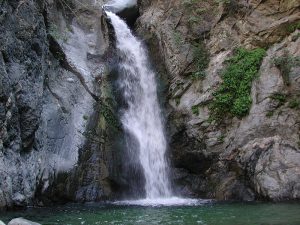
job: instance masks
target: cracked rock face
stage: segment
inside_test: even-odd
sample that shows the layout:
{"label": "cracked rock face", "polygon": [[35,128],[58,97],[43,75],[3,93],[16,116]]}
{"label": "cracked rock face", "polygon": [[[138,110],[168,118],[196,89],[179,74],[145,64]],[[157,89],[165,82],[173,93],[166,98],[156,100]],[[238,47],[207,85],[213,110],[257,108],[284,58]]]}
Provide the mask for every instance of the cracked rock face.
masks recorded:
{"label": "cracked rock face", "polygon": [[[106,69],[105,59],[102,57],[108,48],[108,31],[101,10],[102,1],[71,1],[69,5],[62,5],[61,1],[22,1],[14,0],[12,1],[1,1],[0,6],[1,51],[0,56],[0,181],[0,208],[5,207],[22,206],[37,203],[35,198],[52,188],[56,188],[52,185],[59,173],[68,173],[76,168],[79,159],[84,154],[83,147],[86,143],[86,130],[89,124],[90,129],[97,125],[99,121],[91,121],[101,101],[100,81]],[[103,150],[99,145],[93,149]],[[72,191],[70,198],[76,199]],[[106,169],[98,172],[105,174]],[[110,185],[106,185],[106,189],[110,189]],[[80,189],[81,183],[76,188]]]}
{"label": "cracked rock face", "polygon": [[[300,136],[298,100],[299,96],[299,64],[291,63],[290,73],[286,75],[275,64],[273,60],[287,56],[291,59],[300,58],[299,45],[300,47],[299,29],[294,28],[300,21],[300,1],[279,1],[275,0],[257,1],[232,0],[227,3],[218,3],[214,1],[177,1],[141,0],[139,3],[141,16],[137,21],[136,30],[148,45],[154,62],[162,78],[167,81],[166,102],[168,114],[170,141],[170,154],[173,170],[173,178],[179,192],[191,196],[197,196],[221,199],[235,199],[252,200],[261,198],[274,200],[299,199],[300,166],[299,161],[300,152],[299,145]],[[261,65],[258,78],[253,82],[251,94],[253,102],[249,114],[241,119],[235,118],[227,119],[218,125],[211,122],[209,105],[213,98],[213,94],[222,81],[221,74],[227,64],[223,63],[232,55],[232,50],[238,46],[250,49],[261,47],[267,49],[267,54]],[[204,46],[209,53],[209,64],[202,79],[193,79],[191,75],[197,70],[196,57],[192,50],[195,43]],[[284,96],[281,103],[276,96]]]}

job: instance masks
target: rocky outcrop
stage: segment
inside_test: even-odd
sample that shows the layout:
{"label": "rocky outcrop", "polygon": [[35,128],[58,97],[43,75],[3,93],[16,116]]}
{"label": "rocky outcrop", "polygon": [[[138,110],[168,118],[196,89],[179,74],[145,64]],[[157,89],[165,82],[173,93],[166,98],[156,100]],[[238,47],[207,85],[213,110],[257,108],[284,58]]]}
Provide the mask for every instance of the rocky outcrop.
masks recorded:
{"label": "rocky outcrop", "polygon": [[109,46],[108,27],[101,9],[102,1],[62,1],[58,0],[40,1],[31,0],[25,1],[0,1],[0,27],[1,31],[0,76],[0,208],[23,206],[33,204],[43,204],[55,200],[93,200],[108,197],[113,187],[112,174],[115,170],[112,157],[117,157],[110,149],[114,139],[110,137],[115,130],[108,131],[114,125],[108,122],[113,115],[113,103],[105,94],[103,90],[108,84],[103,77],[108,73]]}
{"label": "rocky outcrop", "polygon": [[12,220],[7,224],[10,225],[41,225],[38,223],[27,220],[23,218],[17,218]]}
{"label": "rocky outcrop", "polygon": [[[299,115],[300,33],[300,3],[296,1],[281,1],[277,0],[183,1],[139,0],[140,16],[136,24],[136,30],[149,46],[149,50],[161,80],[159,87],[161,96],[166,96],[166,112],[169,126],[170,146],[169,153],[172,165],[172,177],[178,193],[187,195],[223,199],[237,199],[250,200],[261,198],[277,200],[298,199],[300,194],[300,149]],[[114,39],[101,9],[103,1],[51,0],[46,1],[26,0],[2,0],[0,4],[0,179],[0,209],[36,204],[41,205],[53,202],[70,201],[90,201],[116,198],[128,191],[131,175],[125,167],[126,157],[122,132],[117,115],[119,101],[113,88],[116,77],[113,43]],[[258,77],[253,81],[251,93],[252,104],[247,116],[241,117],[228,116],[220,122],[212,119],[211,104],[214,100],[214,94],[222,82],[222,74],[228,64],[227,59],[231,57],[238,46],[250,49],[263,48],[267,50],[259,70]]]}
{"label": "rocky outcrop", "polygon": [[[298,1],[279,1],[275,0],[259,1],[254,0],[246,1],[241,0],[221,1],[151,1],[139,0],[141,15],[136,25],[137,31],[149,46],[150,52],[161,77],[167,81],[168,89],[166,90],[170,139],[170,153],[173,170],[173,179],[177,186],[177,191],[188,195],[221,199],[236,199],[251,200],[261,198],[276,200],[291,199],[299,199],[300,161],[299,99],[299,74],[300,40],[299,36],[300,8]],[[227,59],[231,57],[236,47],[243,47],[248,49],[263,48],[267,49],[267,53],[259,69],[258,76],[252,84],[251,96],[252,104],[247,116],[240,118],[230,116],[218,122],[212,119],[211,104],[214,100],[214,94],[222,82],[222,75],[228,64]]]}

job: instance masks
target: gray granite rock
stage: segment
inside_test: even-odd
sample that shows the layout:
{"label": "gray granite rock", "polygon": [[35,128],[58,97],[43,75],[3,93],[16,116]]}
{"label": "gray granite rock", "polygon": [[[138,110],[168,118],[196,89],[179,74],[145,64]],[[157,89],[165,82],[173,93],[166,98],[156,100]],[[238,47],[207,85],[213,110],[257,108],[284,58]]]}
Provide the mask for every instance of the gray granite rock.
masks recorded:
{"label": "gray granite rock", "polygon": [[[92,140],[87,137],[87,128],[92,130],[98,126],[98,121],[90,121],[99,117],[102,106],[100,86],[103,74],[107,74],[106,63],[109,43],[107,25],[101,10],[102,1],[67,1],[72,11],[68,8],[62,7],[60,1],[48,1],[46,5],[38,1],[20,1],[15,0],[0,2],[0,40],[1,44],[0,59],[0,202],[0,208],[23,206],[50,201],[56,198],[51,194],[55,190],[59,189],[57,179],[63,174],[70,174],[66,177],[75,176],[80,157],[84,157],[86,144]],[[79,182],[75,185],[70,181],[74,187],[65,188],[64,196],[60,200],[84,200],[85,196],[76,197],[76,192],[84,185]],[[99,152],[99,157],[111,158],[109,150],[104,151],[100,141],[95,142],[90,151]],[[102,183],[90,188],[99,190],[98,199],[103,195],[103,188],[110,194],[110,184]],[[91,171],[96,176],[107,173],[105,169],[100,171]],[[108,167],[108,162],[103,159],[100,164],[112,169],[112,162]],[[93,200],[97,196],[93,196],[88,199]],[[73,16],[73,10],[78,13]]]}
{"label": "gray granite rock", "polygon": [[33,222],[25,219],[23,218],[16,218],[12,220],[7,224],[10,225],[42,225],[39,223]]}
{"label": "gray granite rock", "polygon": [[[151,1],[139,0],[141,15],[137,23],[137,32],[145,41],[148,45],[155,65],[161,76],[167,83],[166,94],[166,102],[169,126],[171,163],[177,176],[173,176],[174,182],[182,192],[191,195],[221,199],[233,199],[252,200],[261,198],[274,200],[299,199],[299,145],[300,141],[299,112],[299,107],[291,107],[291,103],[296,102],[299,97],[299,66],[296,62],[291,64],[291,71],[288,75],[289,85],[285,84],[286,75],[275,66],[274,59],[281,57],[288,57],[292,61],[300,57],[300,47],[299,30],[287,30],[283,28],[294,25],[300,18],[299,3],[281,4],[274,0],[257,3],[253,1],[235,1],[234,7],[229,7],[225,2],[217,4],[207,1],[185,2],[174,0],[167,2],[155,0]],[[238,46],[250,49],[261,47],[268,49],[267,54],[263,61],[257,78],[252,85],[252,96],[253,102],[249,115],[241,119],[235,118],[228,118],[220,124],[212,123],[209,119],[210,114],[209,105],[213,97],[213,93],[222,81],[220,76],[226,65],[225,61],[230,57],[233,49]],[[197,68],[193,47],[197,43],[203,44],[209,52],[209,64],[202,79],[193,79],[191,75]],[[286,98],[283,102],[278,102],[273,96],[278,93]],[[264,143],[274,143],[264,147],[258,148]],[[200,173],[202,182],[198,182]],[[208,190],[204,185],[210,186]]]}

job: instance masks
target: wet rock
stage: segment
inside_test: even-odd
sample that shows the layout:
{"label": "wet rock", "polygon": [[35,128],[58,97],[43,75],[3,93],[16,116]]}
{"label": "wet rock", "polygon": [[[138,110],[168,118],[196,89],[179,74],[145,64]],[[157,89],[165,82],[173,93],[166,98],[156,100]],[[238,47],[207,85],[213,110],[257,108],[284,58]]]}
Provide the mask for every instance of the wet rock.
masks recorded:
{"label": "wet rock", "polygon": [[27,220],[23,218],[17,218],[12,220],[7,224],[10,225],[41,225],[41,224]]}
{"label": "wet rock", "polygon": [[135,22],[139,16],[139,11],[137,6],[133,6],[133,7],[123,9],[122,11],[118,12],[118,14],[121,18],[125,20],[127,24],[131,27],[133,27],[133,26]]}

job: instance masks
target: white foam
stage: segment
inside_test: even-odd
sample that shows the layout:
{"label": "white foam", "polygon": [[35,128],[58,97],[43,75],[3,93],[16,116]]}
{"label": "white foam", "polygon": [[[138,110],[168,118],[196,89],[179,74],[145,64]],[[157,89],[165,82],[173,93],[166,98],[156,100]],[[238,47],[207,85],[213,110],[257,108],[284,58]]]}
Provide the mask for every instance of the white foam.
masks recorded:
{"label": "white foam", "polygon": [[135,6],[137,4],[137,0],[113,0],[109,1],[106,5],[105,3],[105,8],[108,8],[114,12],[118,12],[126,8],[129,8]]}
{"label": "white foam", "polygon": [[136,200],[129,200],[119,201],[113,202],[113,204],[118,205],[123,205],[142,206],[149,206],[153,207],[166,206],[197,206],[205,204],[212,202],[212,200],[208,199],[196,199],[186,198],[173,197],[169,198],[160,198],[150,199],[148,198]]}
{"label": "white foam", "polygon": [[139,156],[138,158],[146,179],[145,188],[147,198],[154,199],[171,197],[172,193],[168,176],[168,167],[165,155],[167,148],[167,143],[164,131],[164,127],[161,110],[158,101],[156,82],[156,75],[153,70],[149,67],[149,63],[145,48],[142,44],[131,32],[126,23],[115,14],[107,11],[108,18],[110,18],[116,34],[116,46],[119,53],[120,61],[119,65],[121,73],[118,81],[118,85],[126,102],[127,106],[123,111],[121,117],[121,121],[125,131],[135,138],[135,141],[127,140],[129,150],[134,160],[136,157],[135,152],[131,150],[137,148]]}

